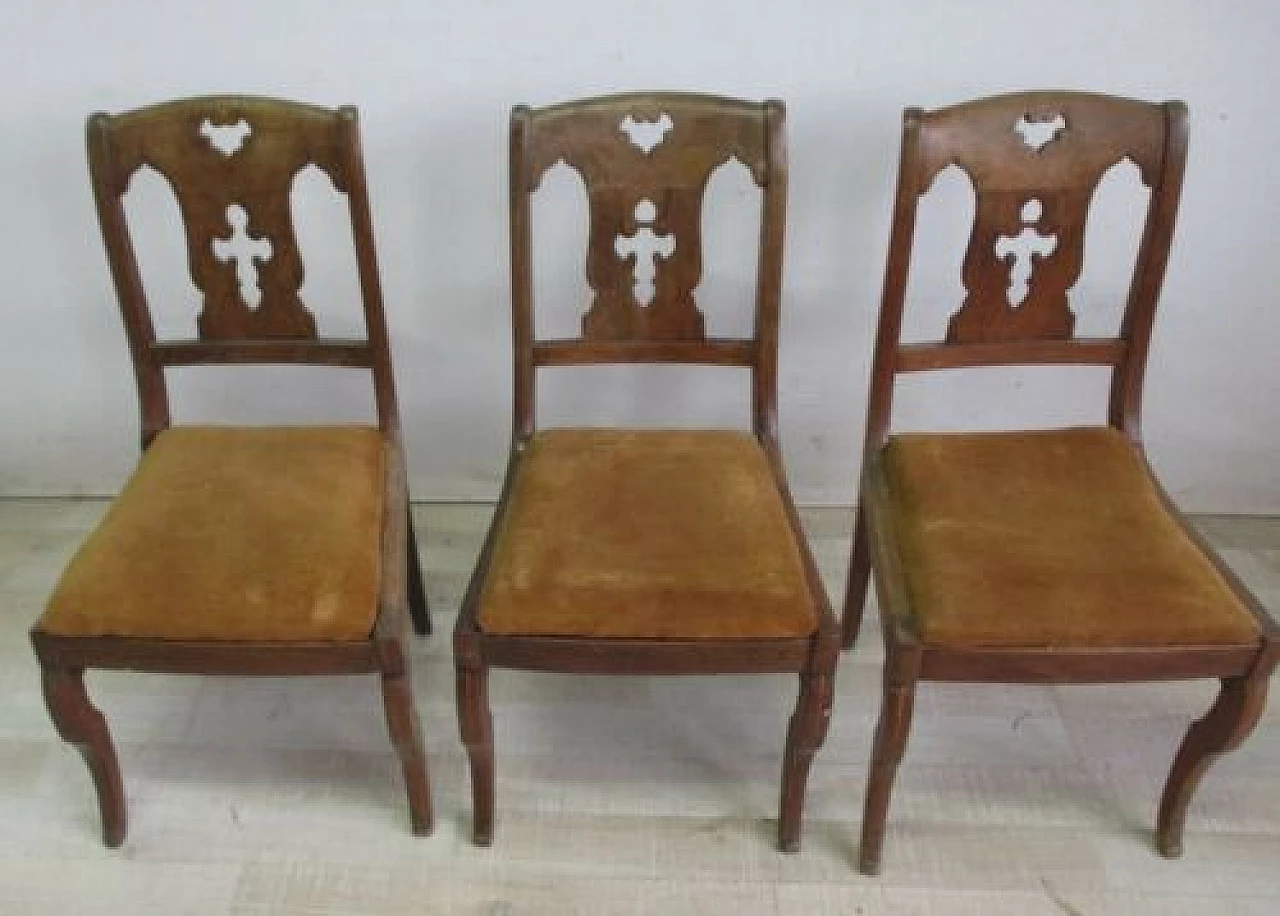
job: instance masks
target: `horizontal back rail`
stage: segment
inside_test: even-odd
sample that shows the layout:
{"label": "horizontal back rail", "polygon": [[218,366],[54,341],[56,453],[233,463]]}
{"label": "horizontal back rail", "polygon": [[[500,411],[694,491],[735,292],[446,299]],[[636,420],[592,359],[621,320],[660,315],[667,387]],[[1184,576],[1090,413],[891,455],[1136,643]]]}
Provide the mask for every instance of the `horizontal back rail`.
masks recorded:
{"label": "horizontal back rail", "polygon": [[601,364],[640,363],[691,364],[750,367],[755,364],[757,348],[755,340],[711,338],[701,342],[633,340],[625,341],[597,341],[585,342],[580,339],[551,340],[537,341],[533,344],[533,361],[535,366],[568,366]]}
{"label": "horizontal back rail", "polygon": [[365,340],[327,338],[310,340],[266,339],[262,340],[216,341],[182,340],[157,342],[151,347],[161,366],[247,364],[305,364],[334,367],[373,368],[376,359],[372,346]]}
{"label": "horizontal back rail", "polygon": [[1075,338],[1066,340],[1039,340],[964,344],[930,343],[904,344],[897,349],[895,372],[915,372],[942,369],[1044,364],[1119,366],[1128,352],[1127,341],[1111,338]]}

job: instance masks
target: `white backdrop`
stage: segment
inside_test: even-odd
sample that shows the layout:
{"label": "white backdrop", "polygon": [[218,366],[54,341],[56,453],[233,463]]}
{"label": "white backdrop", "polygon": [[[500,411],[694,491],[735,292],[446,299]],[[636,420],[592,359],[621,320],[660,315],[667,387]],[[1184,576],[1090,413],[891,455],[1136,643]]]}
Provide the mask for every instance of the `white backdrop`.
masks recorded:
{"label": "white backdrop", "polygon": [[[1149,372],[1146,431],[1154,461],[1183,505],[1198,510],[1280,513],[1280,394],[1277,219],[1280,214],[1280,124],[1273,93],[1280,6],[1269,0],[1106,0],[1059,4],[926,0],[910,3],[649,0],[627,5],[572,1],[188,2],[8,0],[0,40],[0,96],[8,125],[0,151],[3,300],[0,310],[0,494],[110,493],[119,486],[136,453],[137,412],[127,354],[95,221],[84,162],[82,124],[91,109],[118,111],[181,95],[238,92],[359,106],[415,499],[493,499],[505,457],[510,390],[505,192],[508,107],[629,89],[687,89],[787,101],[792,174],[781,371],[783,435],[797,499],[810,503],[847,503],[853,499],[873,326],[884,255],[902,106],[942,104],[1018,88],[1081,88],[1151,99],[1184,98],[1191,108],[1192,140],[1186,190]],[[594,369],[548,376],[540,401],[546,421],[733,424],[745,418],[745,383],[707,370]],[[1106,386],[1097,375],[1025,370],[906,388],[901,404],[907,425],[952,427],[1097,419]],[[355,418],[369,406],[361,378],[264,369],[228,388],[212,369],[176,375],[179,419]],[[549,232],[539,247],[539,293],[561,329],[583,308],[581,193],[564,171],[552,174],[536,215]],[[163,329],[190,330],[194,307],[174,208],[157,178],[145,176],[130,197],[147,274],[161,292]],[[303,293],[328,328],[341,328],[340,304],[355,288],[344,235],[322,224],[342,211],[321,195],[326,180],[309,174],[299,182],[297,219],[309,275]],[[1132,249],[1119,244],[1133,197],[1108,178],[1074,303],[1084,329],[1106,321],[1123,290]],[[916,327],[937,331],[959,299],[958,263],[971,206],[964,181],[945,175],[926,215],[942,254],[917,271],[912,292],[928,303]],[[755,251],[739,220],[710,219],[704,301],[713,328],[729,328],[733,298],[750,290]],[[750,205],[747,179],[730,168],[713,180],[712,206]],[[1009,410],[986,412],[997,395]]]}

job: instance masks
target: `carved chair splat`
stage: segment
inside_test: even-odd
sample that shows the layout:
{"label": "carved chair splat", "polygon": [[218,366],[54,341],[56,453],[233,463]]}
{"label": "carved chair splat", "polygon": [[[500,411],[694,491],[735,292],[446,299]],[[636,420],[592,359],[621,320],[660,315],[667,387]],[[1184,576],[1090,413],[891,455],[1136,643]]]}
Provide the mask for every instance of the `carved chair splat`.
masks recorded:
{"label": "carved chair splat", "polygon": [[[218,675],[306,675],[372,673],[380,676],[388,729],[406,784],[413,832],[424,836],[433,826],[426,757],[411,693],[404,630],[408,619],[420,635],[431,630],[411,518],[398,414],[354,107],[334,110],[264,98],[221,96],[174,101],[118,115],[95,114],[88,119],[88,155],[97,209],[135,369],[141,407],[143,456],[126,486],[67,569],[30,637],[42,670],[46,705],[59,734],[83,753],[96,785],[106,845],[119,846],[125,838],[126,815],[120,770],[106,721],[88,699],[82,674],[90,668]],[[372,377],[378,423],[369,426],[243,427],[172,425],[164,370],[172,365],[290,363],[364,368]],[[319,338],[314,318],[298,297],[304,271],[292,225],[290,194],[297,171],[314,163],[347,198],[368,339],[340,340]],[[122,203],[131,178],[144,165],[165,177],[177,198],[187,241],[190,276],[204,297],[192,339],[157,340]]]}
{"label": "carved chair splat", "polygon": [[[897,191],[872,373],[861,488],[843,618],[844,646],[855,640],[873,571],[886,649],[883,705],[875,736],[863,818],[860,868],[868,875],[879,871],[889,793],[909,735],[916,684],[921,680],[1065,684],[1203,677],[1222,679],[1221,696],[1204,719],[1192,726],[1176,756],[1159,809],[1155,843],[1166,857],[1180,854],[1185,813],[1192,791],[1213,758],[1244,741],[1259,717],[1277,654],[1277,627],[1260,604],[1183,519],[1146,462],[1140,431],[1142,384],[1151,332],[1180,195],[1187,144],[1186,110],[1180,102],[1159,105],[1084,93],[1032,92],[993,97],[930,112],[906,110]],[[1107,426],[1030,432],[891,435],[892,402],[897,375],[934,369],[1038,364],[1101,365],[1112,369]],[[953,164],[967,174],[978,202],[963,268],[964,297],[941,342],[903,342],[901,332],[918,203],[941,170]],[[1114,338],[1078,338],[1070,295],[1083,267],[1085,229],[1091,200],[1105,171],[1123,160],[1132,161],[1151,195],[1119,331]]]}
{"label": "carved chair splat", "polygon": [[[470,762],[476,844],[492,842],[494,814],[494,743],[486,683],[491,666],[586,674],[684,674],[789,671],[799,675],[800,693],[785,739],[778,834],[783,850],[797,850],[806,777],[828,727],[839,634],[787,489],[777,436],[776,363],[786,179],[782,106],[688,94],[654,93],[603,97],[537,109],[516,107],[511,118],[510,203],[515,380],[511,453],[500,502],[460,610],[455,636],[459,722]],[[753,430],[537,429],[533,409],[538,369],[600,363],[676,363],[733,366],[751,373]],[[710,174],[733,157],[749,168],[763,200],[753,336],[743,339],[708,338],[695,296],[701,271],[701,205]],[[586,188],[590,213],[586,274],[594,296],[577,339],[534,339],[530,200],[546,170],[561,160],[577,171]],[[590,509],[604,492],[617,507],[611,523]]]}

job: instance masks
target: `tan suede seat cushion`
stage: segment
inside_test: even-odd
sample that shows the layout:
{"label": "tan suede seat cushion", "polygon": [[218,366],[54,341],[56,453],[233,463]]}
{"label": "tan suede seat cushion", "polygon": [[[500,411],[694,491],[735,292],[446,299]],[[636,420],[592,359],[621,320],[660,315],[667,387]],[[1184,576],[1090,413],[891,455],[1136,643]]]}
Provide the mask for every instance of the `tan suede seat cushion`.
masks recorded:
{"label": "tan suede seat cushion", "polygon": [[1260,638],[1254,621],[1207,558],[1164,507],[1137,451],[1121,433],[1107,427],[1008,433],[910,434],[892,438],[884,455],[907,588],[919,635],[924,643],[960,647],[1142,647],[1247,644]]}
{"label": "tan suede seat cushion", "polygon": [[380,544],[384,497],[384,439],[377,429],[361,427],[174,427],[161,433],[144,454],[126,486],[65,571],[38,626],[50,634],[70,636],[110,636],[208,640],[351,641],[368,637],[376,614],[380,580]]}
{"label": "tan suede seat cushion", "polygon": [[805,579],[801,556],[764,451],[750,434],[726,430],[685,430],[551,429],[534,435],[517,471],[478,610],[481,629],[493,634],[636,638],[744,638],[808,636],[816,629],[816,610]]}

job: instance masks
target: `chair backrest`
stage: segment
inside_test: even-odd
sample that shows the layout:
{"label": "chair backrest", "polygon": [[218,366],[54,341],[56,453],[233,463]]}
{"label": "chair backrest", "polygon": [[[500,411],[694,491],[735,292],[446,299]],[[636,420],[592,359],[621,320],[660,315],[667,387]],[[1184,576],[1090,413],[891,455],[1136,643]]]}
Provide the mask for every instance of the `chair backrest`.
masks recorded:
{"label": "chair backrest", "polygon": [[[170,423],[165,367],[198,364],[286,363],[368,368],[373,376],[379,424],[385,431],[399,427],[355,108],[333,110],[278,100],[237,96],[213,96],[168,102],[117,115],[92,114],[87,125],[88,156],[99,219],[131,349],[140,398],[144,447]],[[348,201],[366,329],[366,339],[319,338],[314,317],[298,296],[304,273],[291,215],[291,192],[296,174],[310,164],[322,169]],[[203,296],[194,339],[158,341],[126,219],[123,197],[135,172],[147,165],[169,181],[185,226],[190,278]]]}
{"label": "chair backrest", "polygon": [[[888,438],[895,375],[903,372],[996,365],[1076,364],[1112,366],[1109,422],[1138,441],[1142,386],[1150,334],[1176,216],[1186,156],[1187,116],[1182,102],[1156,104],[1092,94],[1069,92],[1028,92],[993,97],[928,112],[913,108],[905,111],[899,175],[873,367],[866,445],[870,454]],[[1085,229],[1094,192],[1107,170],[1125,159],[1132,161],[1151,195],[1118,336],[1111,338],[1074,337],[1075,316],[1067,296],[1083,269]],[[951,318],[944,341],[903,344],[900,338],[918,203],[939,173],[953,164],[970,179],[976,199],[975,218],[961,270],[966,296]],[[1030,270],[1021,283],[1013,274]]]}
{"label": "chair backrest", "polygon": [[[514,431],[518,440],[533,433],[536,367],[615,363],[682,363],[749,367],[752,371],[754,426],[761,435],[775,431],[777,336],[786,191],[783,105],[776,101],[755,103],[703,95],[676,93],[645,93],[607,96],[536,109],[516,107],[511,115],[510,199],[515,370]],[[746,166],[763,196],[752,338],[708,338],[694,295],[701,276],[701,231],[703,196],[712,172],[733,157]],[[586,275],[594,298],[583,318],[580,338],[534,340],[530,201],[546,171],[561,160],[576,171],[584,182],[590,211]]]}

